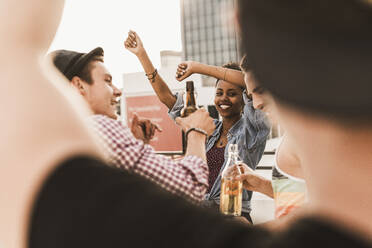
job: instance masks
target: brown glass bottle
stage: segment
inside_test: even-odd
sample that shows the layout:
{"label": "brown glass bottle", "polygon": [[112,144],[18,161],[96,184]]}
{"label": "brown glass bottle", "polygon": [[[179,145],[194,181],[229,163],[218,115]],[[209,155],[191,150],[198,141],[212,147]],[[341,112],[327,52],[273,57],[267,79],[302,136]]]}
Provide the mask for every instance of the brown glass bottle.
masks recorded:
{"label": "brown glass bottle", "polygon": [[184,98],[184,106],[182,110],[181,111],[181,117],[186,117],[197,110],[195,96],[194,89],[194,85],[193,81],[187,81],[186,84],[186,92]]}

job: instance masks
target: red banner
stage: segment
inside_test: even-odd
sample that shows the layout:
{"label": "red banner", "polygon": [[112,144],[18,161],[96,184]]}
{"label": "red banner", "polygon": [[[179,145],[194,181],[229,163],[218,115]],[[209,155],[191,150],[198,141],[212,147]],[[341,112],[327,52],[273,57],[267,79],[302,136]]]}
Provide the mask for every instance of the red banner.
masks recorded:
{"label": "red banner", "polygon": [[153,122],[159,125],[163,131],[161,132],[156,132],[156,133],[153,139],[150,143],[154,148],[157,152],[170,153],[182,153],[182,134],[181,129],[168,115],[168,108],[162,103],[160,101],[156,95],[148,95],[144,96],[125,96],[128,126],[131,127],[131,121],[133,117],[133,113],[136,113],[141,119],[141,117],[150,119]]}

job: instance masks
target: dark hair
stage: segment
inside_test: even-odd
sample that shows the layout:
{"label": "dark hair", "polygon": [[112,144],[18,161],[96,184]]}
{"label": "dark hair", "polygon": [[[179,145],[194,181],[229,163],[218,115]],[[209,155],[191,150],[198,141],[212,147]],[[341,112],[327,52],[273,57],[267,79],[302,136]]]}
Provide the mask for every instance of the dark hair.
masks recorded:
{"label": "dark hair", "polygon": [[[234,62],[231,62],[227,63],[221,66],[224,68],[231,69],[235,70],[242,71],[242,70],[238,63]],[[220,80],[221,79],[217,79],[215,84],[215,88],[216,87],[218,83]],[[240,88],[244,91],[245,88],[241,87],[238,88]]]}
{"label": "dark hair", "polygon": [[241,69],[238,63],[234,62],[231,62],[227,63],[221,66],[224,68],[232,69],[241,71]]}
{"label": "dark hair", "polygon": [[252,67],[248,59],[247,55],[244,55],[241,60],[240,65],[241,70],[244,72],[250,72],[252,71]]}
{"label": "dark hair", "polygon": [[289,105],[308,111],[320,114],[348,119],[355,122],[356,118],[361,119],[372,119],[372,99],[370,93],[372,89],[372,71],[370,67],[372,34],[371,30],[372,22],[372,5],[360,0],[281,0],[238,0],[238,20],[241,32],[241,52],[248,55],[256,79],[277,99]]}
{"label": "dark hair", "polygon": [[80,72],[78,72],[76,76],[77,76],[89,84],[92,84],[93,82],[91,75],[91,72],[94,67],[93,64],[93,62],[97,62],[95,61],[102,62],[103,64],[104,60],[103,56],[93,56],[89,61],[83,68]]}

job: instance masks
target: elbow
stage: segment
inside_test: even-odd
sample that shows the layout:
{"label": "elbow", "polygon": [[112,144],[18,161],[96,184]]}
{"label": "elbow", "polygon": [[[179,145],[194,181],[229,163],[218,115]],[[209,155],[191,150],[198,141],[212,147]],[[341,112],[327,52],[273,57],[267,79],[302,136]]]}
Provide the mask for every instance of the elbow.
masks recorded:
{"label": "elbow", "polygon": [[173,96],[171,97],[173,98],[167,97],[159,97],[159,99],[169,110],[172,109],[175,103],[175,100]]}

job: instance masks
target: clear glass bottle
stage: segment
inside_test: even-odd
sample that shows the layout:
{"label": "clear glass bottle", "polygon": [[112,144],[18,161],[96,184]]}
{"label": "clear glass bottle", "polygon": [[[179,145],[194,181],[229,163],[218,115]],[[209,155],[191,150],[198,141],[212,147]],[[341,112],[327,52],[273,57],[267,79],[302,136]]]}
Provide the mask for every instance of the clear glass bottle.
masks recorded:
{"label": "clear glass bottle", "polygon": [[186,84],[186,92],[184,95],[184,107],[181,111],[181,117],[186,117],[197,110],[195,93],[194,89],[194,85],[193,81],[187,81]]}
{"label": "clear glass bottle", "polygon": [[222,173],[221,178],[220,208],[220,212],[223,214],[233,216],[240,216],[242,207],[242,189],[243,189],[241,181],[235,180],[233,178],[240,173],[239,169],[233,169],[233,165],[236,165],[240,163],[238,152],[238,144],[230,144],[228,148],[228,160],[226,165]]}

